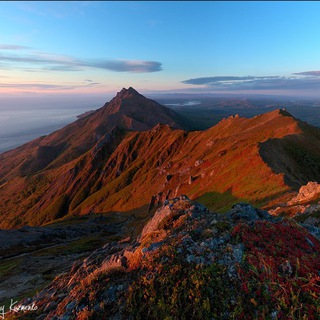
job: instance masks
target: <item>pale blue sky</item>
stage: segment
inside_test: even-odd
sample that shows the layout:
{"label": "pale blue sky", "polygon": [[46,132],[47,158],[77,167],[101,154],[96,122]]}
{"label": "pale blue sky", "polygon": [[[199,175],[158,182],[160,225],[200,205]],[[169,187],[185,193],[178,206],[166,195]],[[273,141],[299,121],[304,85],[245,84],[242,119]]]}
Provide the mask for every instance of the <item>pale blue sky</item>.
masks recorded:
{"label": "pale blue sky", "polygon": [[5,1],[0,3],[0,93],[62,93],[113,93],[124,87],[132,86],[143,92],[247,92],[320,96],[320,18],[320,2],[284,2],[268,1],[264,2],[190,1],[96,2],[92,1],[84,2],[25,2]]}

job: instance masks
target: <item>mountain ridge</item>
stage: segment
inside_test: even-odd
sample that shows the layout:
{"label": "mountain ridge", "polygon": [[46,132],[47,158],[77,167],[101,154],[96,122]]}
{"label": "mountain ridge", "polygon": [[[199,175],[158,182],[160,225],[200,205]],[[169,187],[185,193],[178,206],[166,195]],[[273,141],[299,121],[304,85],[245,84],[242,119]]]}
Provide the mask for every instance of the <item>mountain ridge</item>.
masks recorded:
{"label": "mountain ridge", "polygon": [[[94,113],[44,138],[40,138],[24,146],[0,155],[0,196],[3,200],[0,209],[5,218],[0,225],[2,227],[18,227],[25,224],[40,225],[68,215],[79,215],[117,211],[141,210],[147,213],[150,208],[156,207],[167,198],[186,193],[191,199],[197,199],[213,209],[225,210],[234,202],[241,200],[267,207],[278,198],[287,196],[309,181],[310,176],[319,181],[319,172],[312,166],[302,167],[307,158],[316,159],[320,154],[317,144],[320,140],[320,129],[315,128],[296,119],[284,110],[277,110],[250,118],[234,116],[222,120],[216,125],[204,131],[187,131],[174,128],[169,124],[158,124],[146,131],[133,131],[111,122],[113,126],[100,114],[114,112],[121,116],[125,113],[118,113],[121,107],[129,112],[136,108],[140,112],[150,106],[158,105],[144,97],[131,88],[122,90],[108,103]],[[288,141],[300,153],[298,157],[287,148],[281,153],[274,151],[279,141]],[[43,141],[60,141],[57,145],[51,144],[45,145]],[[305,140],[311,138],[312,144],[300,143]],[[25,159],[23,151],[25,147],[29,155]],[[68,143],[68,137],[73,134],[75,138]],[[286,165],[290,162],[295,163],[290,168]],[[298,168],[298,173],[293,172],[292,168]],[[76,130],[79,123],[85,124]],[[160,107],[157,111],[168,110]]]}

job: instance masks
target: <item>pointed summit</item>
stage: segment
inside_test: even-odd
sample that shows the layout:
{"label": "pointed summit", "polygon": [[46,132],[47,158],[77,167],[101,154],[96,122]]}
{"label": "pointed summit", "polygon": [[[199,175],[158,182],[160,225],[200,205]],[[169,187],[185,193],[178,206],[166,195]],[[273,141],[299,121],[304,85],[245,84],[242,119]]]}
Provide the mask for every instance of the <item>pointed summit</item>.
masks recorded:
{"label": "pointed summit", "polygon": [[105,122],[103,119],[108,119],[107,129],[110,129],[110,124],[115,125],[123,129],[140,131],[149,130],[159,123],[162,124],[166,124],[174,128],[187,130],[191,127],[184,119],[172,110],[167,107],[161,105],[155,101],[147,98],[141,94],[132,87],[127,88],[129,89],[124,88],[111,100],[105,104],[103,108],[98,112],[102,113],[96,117]]}
{"label": "pointed summit", "polygon": [[132,87],[127,88],[129,89],[124,88],[119,92],[117,93],[116,98],[124,99],[127,98],[140,97],[144,97],[141,94]]}

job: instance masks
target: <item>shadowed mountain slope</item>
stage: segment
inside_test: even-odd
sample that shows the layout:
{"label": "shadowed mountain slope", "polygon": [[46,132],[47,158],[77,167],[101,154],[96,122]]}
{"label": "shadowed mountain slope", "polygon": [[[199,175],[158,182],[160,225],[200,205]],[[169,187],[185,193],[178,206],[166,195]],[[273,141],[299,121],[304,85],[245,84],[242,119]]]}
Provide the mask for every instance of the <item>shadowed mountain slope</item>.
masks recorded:
{"label": "shadowed mountain slope", "polygon": [[[302,133],[286,136],[281,139],[278,138],[270,139],[260,145],[260,154],[263,160],[277,173],[283,173],[286,184],[287,184],[297,190],[303,185],[308,183],[308,181],[320,181],[320,149],[319,145],[320,137],[320,132],[319,128],[311,126],[305,122],[298,120],[297,121]],[[290,116],[288,112],[286,116]]]}
{"label": "shadowed mountain slope", "polygon": [[[192,199],[197,199],[211,208],[223,210],[240,199],[265,207],[273,200],[284,196],[293,191],[292,187],[300,186],[313,175],[313,181],[320,181],[313,166],[304,167],[305,156],[298,158],[286,148],[282,153],[277,151],[277,143],[290,139],[292,145],[297,151],[312,157],[319,155],[320,130],[297,120],[284,110],[278,110],[249,119],[232,116],[223,120],[208,130],[191,132],[180,130],[183,126],[183,121],[168,109],[143,97],[133,89],[123,90],[105,106],[94,113],[44,138],[40,138],[24,146],[1,155],[0,211],[3,217],[0,227],[9,228],[21,226],[25,224],[40,225],[68,215],[82,215],[90,213],[136,210],[143,207],[146,212],[157,206],[166,199],[181,194],[186,194]],[[286,169],[287,163],[295,162],[298,173]],[[166,122],[166,124],[158,124],[147,131],[131,131],[135,129],[145,130],[158,122]],[[301,139],[311,140],[310,144],[301,143]],[[123,120],[129,118],[134,120],[127,122]]]}

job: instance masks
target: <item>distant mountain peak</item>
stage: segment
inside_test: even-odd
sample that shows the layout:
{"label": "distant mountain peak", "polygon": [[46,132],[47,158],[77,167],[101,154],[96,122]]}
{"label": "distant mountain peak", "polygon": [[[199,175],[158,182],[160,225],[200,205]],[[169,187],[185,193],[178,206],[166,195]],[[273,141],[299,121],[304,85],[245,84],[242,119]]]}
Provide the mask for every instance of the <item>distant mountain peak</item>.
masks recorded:
{"label": "distant mountain peak", "polygon": [[104,132],[106,128],[110,129],[110,124],[115,125],[115,124],[124,129],[140,131],[151,130],[157,123],[167,124],[173,128],[187,130],[191,127],[185,119],[167,107],[163,106],[157,102],[142,95],[132,87],[127,88],[122,88],[122,90],[118,92],[116,96],[104,105],[100,112],[101,114],[97,116],[100,120],[106,124],[103,128]]}

